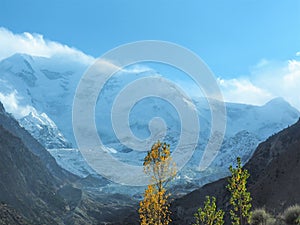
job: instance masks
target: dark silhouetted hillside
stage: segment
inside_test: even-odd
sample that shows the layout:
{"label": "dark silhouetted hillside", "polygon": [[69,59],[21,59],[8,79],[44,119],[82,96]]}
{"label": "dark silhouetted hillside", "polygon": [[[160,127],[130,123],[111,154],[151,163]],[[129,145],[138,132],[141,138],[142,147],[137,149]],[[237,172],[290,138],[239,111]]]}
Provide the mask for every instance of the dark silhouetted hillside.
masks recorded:
{"label": "dark silhouetted hillside", "polygon": [[[77,179],[77,177],[58,166],[54,158],[25,130],[19,126],[15,119],[6,112],[0,102],[0,202],[3,203],[0,209],[1,217],[1,221],[5,223],[3,217],[7,221],[16,219],[16,223],[10,222],[6,224],[20,224],[17,221],[18,215],[25,218],[31,224],[62,224],[64,219],[68,216],[70,208],[72,208],[72,202],[77,199],[77,205],[81,197],[81,191],[78,189],[77,193],[73,194],[72,201],[64,196],[61,191],[73,181]],[[71,186],[69,192],[77,190]]]}
{"label": "dark silhouetted hillside", "polygon": [[15,136],[20,138],[20,139],[26,148],[39,158],[40,158],[41,161],[54,177],[55,177],[61,181],[73,181],[77,179],[78,178],[69,172],[63,169],[57,164],[55,160],[46,149],[23,128],[19,125],[19,124],[10,114],[6,112],[1,102],[0,103],[0,125],[5,129]]}
{"label": "dark silhouetted hillside", "polygon": [[15,209],[34,224],[40,224],[44,223],[49,224],[60,224],[59,218],[66,212],[66,202],[56,191],[64,184],[55,179],[43,164],[40,159],[27,149],[19,138],[14,136],[0,125],[0,188],[0,189],[0,202],[4,202]]}

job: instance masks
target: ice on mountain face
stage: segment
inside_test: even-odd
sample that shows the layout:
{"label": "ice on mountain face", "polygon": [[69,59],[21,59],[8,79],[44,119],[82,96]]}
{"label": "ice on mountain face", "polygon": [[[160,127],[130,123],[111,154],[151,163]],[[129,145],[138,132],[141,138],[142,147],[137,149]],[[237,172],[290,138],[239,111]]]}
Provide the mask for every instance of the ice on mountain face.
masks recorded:
{"label": "ice on mountain face", "polygon": [[237,157],[241,157],[241,159],[243,163],[247,162],[250,157],[252,156],[253,152],[257,146],[261,139],[254,134],[245,130],[242,131],[238,132],[237,134],[232,137],[226,139],[223,144],[219,153],[212,165],[212,167],[221,168],[227,167],[232,164],[235,163]]}
{"label": "ice on mountain face", "polygon": [[[20,124],[32,133],[34,137],[46,146],[61,166],[80,176],[84,177],[95,173],[86,163],[77,149],[68,150],[70,141],[75,148],[76,144],[72,129],[72,110],[73,98],[79,81],[87,68],[85,64],[76,63],[67,59],[55,58],[32,57],[27,55],[15,55],[0,62],[0,93],[17,93],[19,104],[31,107],[36,110],[20,119]],[[227,126],[225,138],[219,153],[210,167],[204,172],[199,171],[198,166],[210,134],[211,122],[211,116],[210,107],[206,99],[193,97],[193,102],[196,106],[200,125],[199,141],[193,156],[178,176],[182,178],[175,181],[179,184],[190,184],[201,185],[224,176],[228,173],[228,166],[234,162],[237,156],[241,156],[244,162],[248,160],[258,144],[269,136],[297,121],[299,117],[299,112],[282,99],[275,99],[263,106],[258,106],[230,103],[226,103],[227,115]],[[149,76],[155,76],[160,77],[161,75],[153,69],[144,68],[133,72],[125,71],[121,76],[113,76],[99,95],[96,107],[96,125],[102,141],[105,145],[107,152],[125,163],[142,165],[145,152],[135,151],[120,143],[114,133],[111,122],[111,109],[114,99],[125,86],[136,79]],[[150,120],[154,117],[161,117],[167,125],[166,137],[163,141],[170,143],[172,151],[177,145],[181,130],[180,118],[175,109],[165,101],[155,98],[148,98],[140,101],[130,111],[128,123],[134,135],[141,139],[147,138],[150,133],[148,125]],[[111,183],[109,188],[118,190],[118,186],[113,187]]]}
{"label": "ice on mountain face", "polygon": [[59,148],[69,148],[73,145],[69,142],[68,142],[60,131],[55,124],[45,113],[39,114],[35,111],[32,111],[26,116],[18,120],[20,125],[30,132],[34,138],[40,142],[44,147],[48,149]]}
{"label": "ice on mountain face", "polygon": [[296,122],[299,116],[299,112],[288,103],[282,99],[278,98],[274,99],[262,106],[255,106],[239,104],[231,103],[227,103],[227,133],[231,136],[242,130],[246,130],[253,133],[259,137],[261,141],[265,140],[267,138],[271,135],[287,127],[287,126]]}
{"label": "ice on mountain face", "polygon": [[189,178],[182,180],[183,179],[178,180],[177,184],[179,184],[183,187],[184,185],[191,184],[198,186],[204,185],[207,183],[212,182],[230,174],[228,169],[229,165],[235,165],[236,160],[237,156],[242,158],[243,163],[247,162],[252,155],[258,144],[260,140],[256,135],[244,130],[239,132],[233,136],[225,138],[221,147],[216,157],[212,163],[209,168],[203,171],[199,171],[199,159],[201,159],[203,152],[205,148],[206,144],[205,142],[199,143],[198,147],[194,153],[194,155],[187,166],[180,171],[179,176]]}
{"label": "ice on mountain face", "polygon": [[95,171],[89,166],[82,156],[79,150],[78,149],[68,148],[56,148],[58,149],[52,148],[54,149],[48,149],[48,150],[52,156],[56,159],[57,163],[63,168],[71,172],[72,173],[77,175],[81,177],[86,177],[91,174],[93,175],[97,175]]}

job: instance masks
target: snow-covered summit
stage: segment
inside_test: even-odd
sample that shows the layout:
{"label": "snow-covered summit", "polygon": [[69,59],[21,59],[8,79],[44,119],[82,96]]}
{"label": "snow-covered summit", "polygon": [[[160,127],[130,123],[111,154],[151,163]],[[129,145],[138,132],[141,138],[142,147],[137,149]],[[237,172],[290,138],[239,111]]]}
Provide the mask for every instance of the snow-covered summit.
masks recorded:
{"label": "snow-covered summit", "polygon": [[[3,96],[8,96],[13,93],[15,101],[14,104],[16,105],[14,110],[16,113],[26,107],[28,108],[33,107],[38,113],[45,113],[57,125],[64,135],[69,141],[74,143],[74,139],[72,133],[72,107],[73,99],[77,85],[82,75],[87,68],[87,64],[76,62],[72,59],[57,57],[48,58],[31,56],[24,54],[16,54],[6,59],[5,59],[0,62],[0,91]],[[5,107],[6,101],[2,101]]]}
{"label": "snow-covered summit", "polygon": [[[48,148],[61,148],[70,147],[70,143],[76,147],[72,126],[72,108],[73,100],[77,86],[88,66],[84,63],[75,63],[72,59],[56,57],[47,58],[43,57],[37,57],[21,54],[16,54],[0,62],[0,98],[6,98],[13,96],[14,103],[0,99],[6,107],[10,106],[13,113],[19,112],[19,120],[21,125],[27,129],[41,142]],[[258,143],[264,140],[269,136],[292,124],[298,120],[300,113],[283,99],[277,98],[261,106],[257,106],[232,103],[226,103],[226,132],[224,141],[219,153],[212,166],[212,171],[219,172],[226,170],[231,159],[238,155],[248,161]],[[136,164],[141,164],[145,152],[137,152],[121,144],[114,133],[111,121],[111,108],[118,93],[129,83],[135,79],[150,76],[161,76],[156,70],[144,69],[143,70],[123,71],[123,75],[114,77],[108,81],[99,95],[95,111],[97,128],[102,141],[109,149],[113,149],[114,156],[127,163]],[[173,106],[157,98],[148,98],[140,101],[130,110],[129,121],[130,129],[135,136],[142,139],[149,137],[149,121],[154,117],[161,117],[167,125],[167,134],[165,141],[171,144],[171,149],[176,147],[181,130],[180,118]],[[196,107],[199,118],[200,126],[199,140],[194,155],[182,172],[187,181],[199,184],[204,182],[198,180],[205,174],[199,174],[197,169],[208,139],[211,125],[211,115],[210,108],[205,99],[191,98]],[[63,149],[57,149],[54,156],[68,169],[82,176],[88,175],[91,170],[82,165],[84,161],[77,150],[62,153]],[[219,178],[220,174],[213,177],[208,180]]]}

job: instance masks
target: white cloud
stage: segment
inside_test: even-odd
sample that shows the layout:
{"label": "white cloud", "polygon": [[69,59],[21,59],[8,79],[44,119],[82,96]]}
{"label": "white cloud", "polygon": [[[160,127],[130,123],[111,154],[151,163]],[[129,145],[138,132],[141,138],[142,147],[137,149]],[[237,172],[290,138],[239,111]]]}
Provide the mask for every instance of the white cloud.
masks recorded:
{"label": "white cloud", "polygon": [[150,71],[155,72],[154,70],[147,66],[138,64],[133,64],[135,65],[132,65],[127,68],[126,67],[122,69],[123,72],[128,73],[134,73],[138,74],[139,73],[148,72]]}
{"label": "white cloud", "polygon": [[6,28],[0,27],[0,60],[8,57],[16,53],[22,53],[31,55],[36,56],[50,57],[56,55],[60,55],[64,56],[65,55],[77,61],[79,61],[85,64],[89,64],[93,62],[94,58],[85,54],[77,49],[69,47],[69,46],[61,44],[57,42],[43,39],[45,38],[40,34],[33,34],[26,32],[19,34],[15,34],[10,31]]}
{"label": "white cloud", "polygon": [[233,79],[225,80],[220,78],[219,77],[218,82],[220,86],[226,102],[234,102],[248,104],[261,105],[263,104],[271,98],[272,98],[272,94],[267,91],[256,86],[246,79]]}
{"label": "white cloud", "polygon": [[6,111],[12,113],[17,119],[20,118],[21,118],[27,115],[31,112],[35,112],[35,109],[31,106],[28,105],[22,106],[19,101],[20,99],[17,94],[17,91],[13,91],[12,93],[6,94],[0,93],[0,101],[3,105]]}
{"label": "white cloud", "polygon": [[233,102],[237,102],[257,105],[261,105],[275,97],[282,97],[292,104],[292,105],[300,110],[300,61],[294,60],[290,60],[283,62],[278,62],[268,61],[264,59],[263,62],[260,62],[253,68],[248,77],[229,79],[225,79],[219,78],[218,80],[225,99],[225,101]]}

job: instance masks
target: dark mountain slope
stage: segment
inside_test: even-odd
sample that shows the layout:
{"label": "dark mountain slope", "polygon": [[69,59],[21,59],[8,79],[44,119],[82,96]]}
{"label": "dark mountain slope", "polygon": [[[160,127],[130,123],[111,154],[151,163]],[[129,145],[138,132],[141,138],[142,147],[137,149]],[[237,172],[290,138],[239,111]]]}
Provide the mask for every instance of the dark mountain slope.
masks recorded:
{"label": "dark mountain slope", "polygon": [[0,225],[29,225],[28,221],[27,221],[18,213],[13,209],[9,207],[5,204],[0,204]]}
{"label": "dark mountain slope", "polygon": [[[20,127],[18,123],[10,114],[6,113],[0,102],[0,203],[6,203],[8,207],[1,207],[0,214],[4,213],[8,219],[13,217],[9,216],[9,208],[14,210],[32,224],[63,224],[65,220],[72,216],[74,208],[78,205],[81,199],[81,190],[73,187],[73,181],[78,179],[76,176],[59,167],[55,160],[27,131]],[[68,190],[68,195],[66,195],[65,190]]]}
{"label": "dark mountain slope", "polygon": [[[245,166],[249,171],[251,175],[249,179],[248,186],[252,196],[254,208],[263,207],[274,213],[282,212],[282,210],[291,205],[300,202],[300,120],[295,124],[274,135],[259,145],[251,159]],[[225,178],[204,186],[181,198],[174,201],[172,205],[172,210],[174,213],[173,224],[190,224],[193,220],[193,215],[199,207],[203,204],[206,195],[216,196],[218,204],[221,208],[228,210],[228,206],[229,194],[225,187],[227,184],[227,178]]]}
{"label": "dark mountain slope", "polygon": [[24,145],[20,139],[14,136],[0,125],[0,172],[0,201],[8,204],[20,212],[24,216],[29,219],[32,219],[34,223],[59,224],[59,221],[55,221],[65,210],[65,201],[56,192],[60,185],[57,181],[44,166],[38,157],[29,151]]}
{"label": "dark mountain slope", "polygon": [[300,203],[300,119],[297,123],[290,127],[271,137],[265,142],[258,147],[252,158],[245,166],[251,173],[251,176],[249,182],[249,190],[253,193],[254,207],[260,207],[264,206],[271,211],[280,212],[287,207],[296,203]]}
{"label": "dark mountain slope", "polygon": [[96,189],[91,190],[83,184],[85,179],[80,179],[59,167],[53,157],[36,141],[30,136],[28,132],[21,128],[14,118],[7,114],[0,103],[0,224],[18,225],[21,224],[35,224],[39,225],[44,224],[88,225],[95,224],[123,224],[119,221],[135,210],[135,203],[131,198],[120,195],[108,195]]}
{"label": "dark mountain slope", "polygon": [[19,126],[18,122],[9,114],[6,112],[1,102],[0,103],[0,125],[8,131],[15,136],[20,138],[26,148],[32,152],[33,154],[37,156],[55,178],[61,181],[73,181],[77,179],[77,177],[69,172],[63,169],[57,164],[55,160],[45,148],[35,139],[23,128]]}

